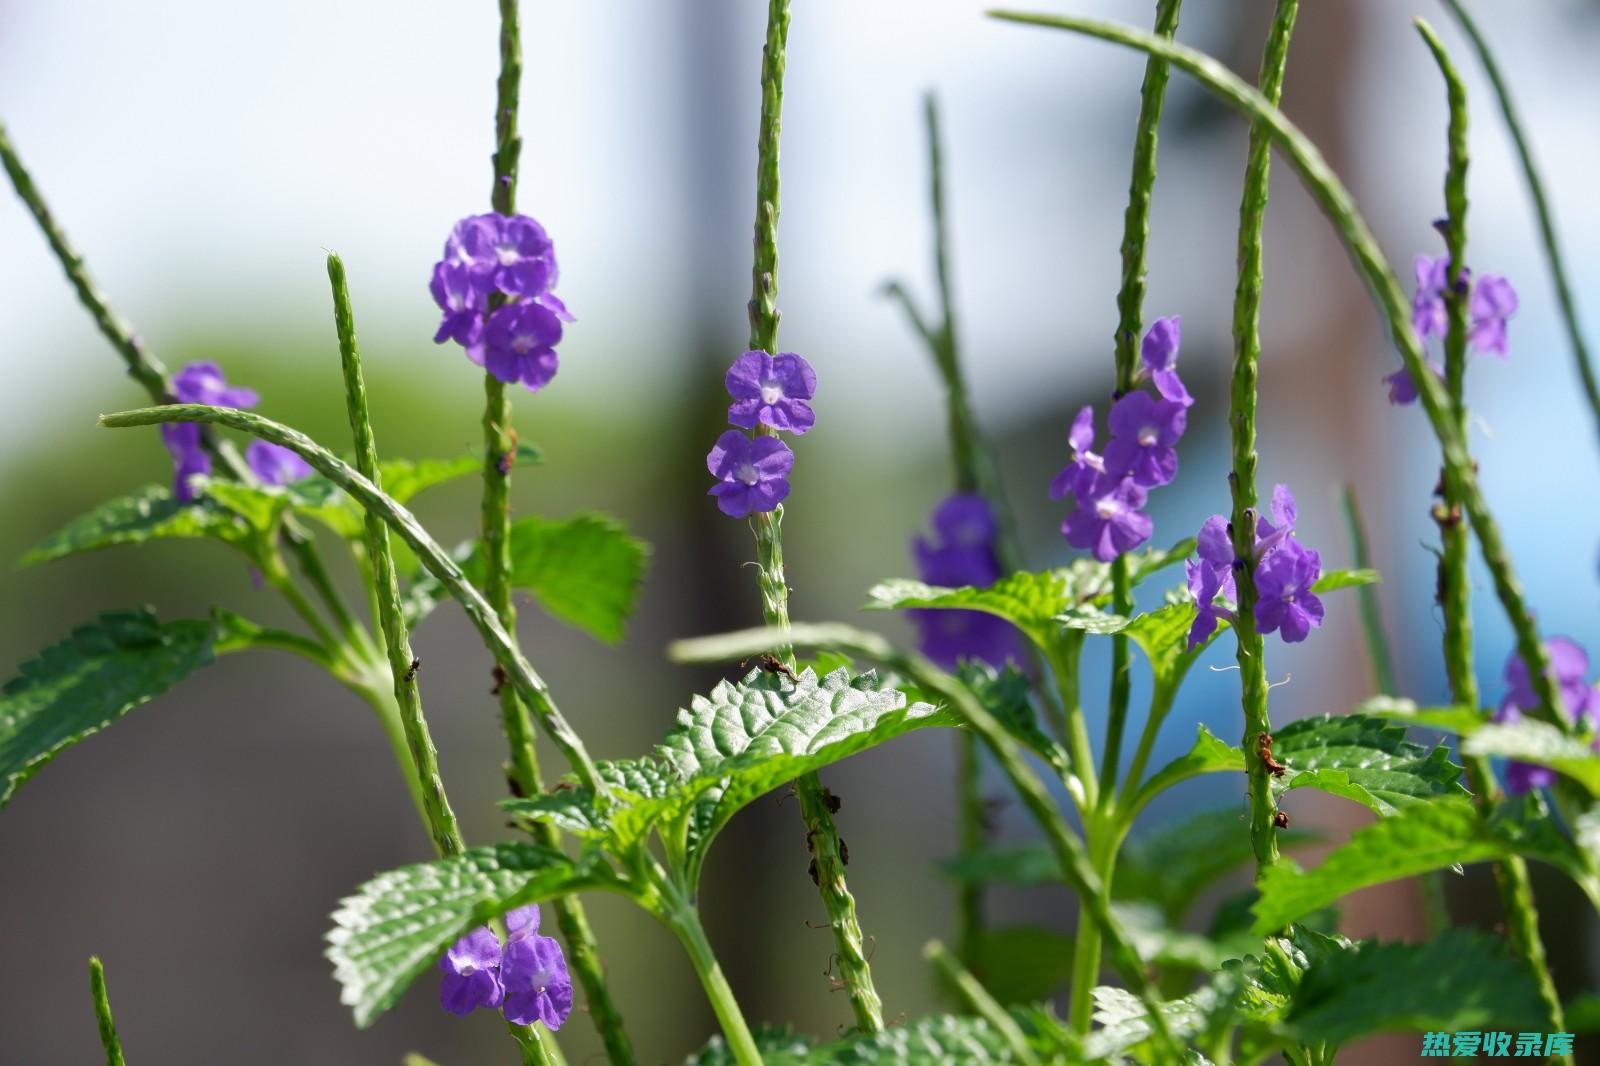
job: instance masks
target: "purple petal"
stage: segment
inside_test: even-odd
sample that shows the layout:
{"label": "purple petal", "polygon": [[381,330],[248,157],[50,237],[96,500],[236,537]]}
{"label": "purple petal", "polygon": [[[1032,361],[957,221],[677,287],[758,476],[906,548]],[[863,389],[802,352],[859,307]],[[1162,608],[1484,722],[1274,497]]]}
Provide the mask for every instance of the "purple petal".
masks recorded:
{"label": "purple petal", "polygon": [[1157,319],[1152,323],[1141,344],[1141,353],[1144,364],[1152,371],[1163,371],[1171,369],[1175,364],[1181,339],[1181,316],[1171,316]]}
{"label": "purple petal", "polygon": [[1094,423],[1094,411],[1092,406],[1084,405],[1076,415],[1069,431],[1069,442],[1076,453],[1087,452],[1093,445],[1095,436]]}
{"label": "purple petal", "polygon": [[1152,378],[1157,391],[1167,400],[1186,408],[1192,406],[1194,402],[1175,369],[1164,369],[1153,372]]}
{"label": "purple petal", "polygon": [[1218,567],[1231,567],[1235,554],[1228,531],[1228,517],[1219,514],[1211,516],[1203,523],[1197,535],[1197,553],[1201,559]]}
{"label": "purple petal", "polygon": [[1278,527],[1293,530],[1297,519],[1297,507],[1292,493],[1287,485],[1280,483],[1274,485],[1271,499],[1270,512],[1274,521]]}
{"label": "purple petal", "polygon": [[273,486],[285,485],[309,476],[313,469],[295,452],[290,449],[257,439],[252,441],[246,451],[246,463],[262,483]]}
{"label": "purple petal", "polygon": [[732,476],[733,467],[746,456],[750,438],[736,431],[730,430],[721,434],[707,457],[708,470],[716,477],[726,479]]}

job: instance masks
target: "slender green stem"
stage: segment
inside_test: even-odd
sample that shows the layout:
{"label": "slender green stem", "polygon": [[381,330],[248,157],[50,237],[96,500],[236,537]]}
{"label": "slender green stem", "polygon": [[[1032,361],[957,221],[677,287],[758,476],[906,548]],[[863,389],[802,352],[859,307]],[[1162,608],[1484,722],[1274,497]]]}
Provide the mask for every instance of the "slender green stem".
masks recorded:
{"label": "slender green stem", "polygon": [[923,956],[941,977],[959,992],[971,1010],[990,1024],[1006,1043],[1016,1061],[1024,1066],[1038,1066],[1039,1060],[1030,1047],[1026,1037],[1018,1023],[966,968],[938,940],[931,940],[923,947]]}
{"label": "slender green stem", "polygon": [[[1141,88],[1141,106],[1136,124],[1128,200],[1121,246],[1121,281],[1117,297],[1119,320],[1115,336],[1115,388],[1117,397],[1137,387],[1138,347],[1146,285],[1146,249],[1153,192],[1156,179],[1158,135],[1169,74],[1168,61],[1152,53],[1147,60]],[[1119,633],[1113,637],[1106,745],[1101,766],[1101,806],[1110,803],[1117,777],[1131,691],[1131,657],[1128,639]],[[1112,565],[1114,612],[1131,616],[1133,605],[1126,556],[1117,556]],[[1181,0],[1158,0],[1153,33],[1171,39],[1179,23]]]}
{"label": "slender green stem", "polygon": [[[1357,590],[1364,637],[1378,693],[1399,695],[1399,687],[1387,633],[1383,621],[1376,586],[1366,585]],[[1342,504],[1353,555],[1353,566],[1366,570],[1372,566],[1369,540],[1353,484],[1346,483],[1342,493]]]}
{"label": "slender green stem", "polygon": [[1091,1026],[1094,1005],[1093,992],[1098,985],[1102,966],[1102,932],[1094,917],[1095,907],[1110,903],[1119,839],[1113,841],[1111,823],[1097,813],[1085,824],[1085,837],[1091,863],[1104,899],[1096,901],[1080,897],[1077,917],[1068,1004],[1068,1024],[1075,1033],[1087,1034]]}
{"label": "slender green stem", "polygon": [[[958,791],[958,828],[957,839],[958,855],[972,855],[983,849],[986,835],[986,821],[982,791],[982,775],[976,738],[965,732],[955,736],[956,771]],[[983,884],[975,878],[958,886],[956,912],[957,926],[956,950],[961,960],[969,966],[977,959],[985,929]]]}
{"label": "slender green stem", "polygon": [[[1257,120],[1251,126],[1241,205],[1237,255],[1238,269],[1233,322],[1234,356],[1229,419],[1232,448],[1232,469],[1229,480],[1232,499],[1231,532],[1235,557],[1242,563],[1234,568],[1239,604],[1234,628],[1241,681],[1245,755],[1250,807],[1250,834],[1259,870],[1278,862],[1274,803],[1267,764],[1271,730],[1263,639],[1256,629],[1253,612],[1257,597],[1254,582],[1258,460],[1256,426],[1260,354],[1259,321],[1262,280],[1262,237],[1270,174],[1270,141],[1265,125]],[[1261,96],[1275,106],[1281,95],[1289,44],[1298,10],[1298,0],[1279,0],[1262,59],[1259,79]]]}
{"label": "slender green stem", "polygon": [[1161,727],[1171,710],[1177,691],[1176,683],[1163,684],[1158,681],[1152,692],[1148,714],[1117,803],[1119,813],[1130,803],[1138,791]]}
{"label": "slender green stem", "polygon": [[1099,788],[1081,699],[1079,668],[1084,637],[1081,631],[1066,631],[1061,634],[1047,653],[1051,674],[1055,680],[1060,716],[1057,726],[1073,763],[1073,769],[1081,787],[1081,798],[1075,793],[1081,814],[1086,815],[1097,806]]}
{"label": "slender green stem", "polygon": [[[421,786],[429,831],[440,858],[449,857],[466,849],[440,775],[437,753],[422,709],[417,664],[409,643],[409,635],[401,604],[397,573],[390,543],[388,526],[370,510],[366,516],[367,554],[373,568],[380,620],[394,692],[411,757],[412,768]],[[344,267],[336,253],[327,258],[350,424],[354,440],[357,469],[375,488],[382,491],[358,345]]]}
{"label": "slender green stem", "polygon": [[126,1066],[109,1002],[102,963],[98,957],[91,957],[89,963],[91,992],[97,1021],[100,1040],[105,1053],[107,1066]]}
{"label": "slender green stem", "polygon": [[[485,402],[482,423],[485,444],[481,524],[485,576],[484,595],[507,634],[516,633],[516,616],[510,578],[510,480],[516,448],[512,403],[506,386],[491,374],[484,373]],[[500,0],[499,71],[496,94],[494,171],[491,204],[502,215],[515,215],[521,145],[518,120],[522,68],[520,0]],[[597,943],[579,897],[562,895],[551,903],[568,948],[569,961],[584,991],[591,1017],[612,1066],[631,1066],[637,1061],[621,1015],[609,990]],[[498,685],[498,695],[502,724],[509,750],[508,781],[515,796],[532,796],[544,788],[536,756],[536,733],[529,709],[513,685]],[[560,835],[556,827],[539,822],[531,832],[545,846],[559,847]]]}
{"label": "slender green stem", "polygon": [[610,791],[579,738],[555,704],[546,684],[499,622],[492,608],[466,577],[457,563],[424,529],[414,515],[325,448],[296,430],[249,412],[198,404],[173,404],[101,416],[100,423],[112,429],[187,421],[224,425],[294,451],[351,496],[364,509],[377,515],[414,550],[423,566],[434,575],[461,606],[493,657],[497,660],[584,785],[592,789],[603,803],[609,802]]}
{"label": "slender green stem", "polygon": [[1218,98],[1265,125],[1273,143],[1292,164],[1342,240],[1355,265],[1367,280],[1406,368],[1417,384],[1422,405],[1448,466],[1459,474],[1465,512],[1472,526],[1503,609],[1516,636],[1517,651],[1528,665],[1538,702],[1534,715],[1565,730],[1571,727],[1562,714],[1547,655],[1494,518],[1482,494],[1464,438],[1452,420],[1444,387],[1427,369],[1419,340],[1410,326],[1410,303],[1350,194],[1311,141],[1272,104],[1215,59],[1200,52],[1127,26],[1066,16],[991,11],[995,18],[1076,32],[1146,52],[1158,52],[1206,86]]}
{"label": "slender green stem", "polygon": [[[144,389],[154,404],[166,403],[175,397],[164,364],[147,349],[131,325],[112,308],[88,272],[81,254],[76,251],[55,219],[11,143],[4,124],[0,122],[0,160],[15,189],[45,237],[79,299],[102,334],[124,362],[128,374]],[[290,516],[284,522],[285,538],[337,624],[357,648],[371,643],[349,612],[324,569],[313,542]],[[203,445],[217,457],[231,476],[248,483],[252,474],[232,447],[208,434],[203,437]]]}
{"label": "slender green stem", "polygon": [[[1465,254],[1467,235],[1468,110],[1465,86],[1441,41],[1426,22],[1417,18],[1416,26],[1439,68],[1446,87],[1449,115],[1444,193],[1447,215],[1443,229],[1449,257],[1445,298],[1448,322],[1445,344],[1445,380],[1452,418],[1464,438],[1468,415],[1465,400],[1469,287]],[[1444,619],[1443,651],[1454,703],[1470,707],[1481,705],[1474,660],[1469,563],[1469,533],[1461,519],[1461,489],[1459,478],[1447,466],[1440,476],[1444,499],[1434,510],[1443,545],[1439,563],[1438,588]],[[1496,877],[1513,944],[1535,972],[1551,1023],[1557,1032],[1564,1028],[1563,1009],[1550,976],[1526,867],[1521,861],[1497,863]],[[1467,776],[1486,818],[1493,811],[1494,787],[1490,769],[1485,759],[1468,757]]]}
{"label": "slender green stem", "polygon": [[422,825],[429,826],[428,801],[422,780],[416,772],[407,734],[395,696],[391,671],[386,658],[370,663],[371,679],[350,686],[373,710],[390,745],[396,764],[400,769]]}
{"label": "slender green stem", "polygon": [[753,1036],[711,948],[694,906],[686,900],[679,899],[663,914],[663,919],[679,940],[688,954],[722,1030],[734,1062],[741,1066],[761,1066],[763,1059]]}
{"label": "slender green stem", "polygon": [[[1156,990],[1127,933],[1111,911],[1107,894],[1084,846],[1062,816],[1050,794],[1004,726],[988,711],[969,689],[921,655],[900,650],[880,636],[841,624],[796,624],[781,632],[796,647],[833,649],[883,663],[953,709],[981,737],[1043,831],[1061,867],[1063,878],[1080,900],[1090,901],[1090,921],[1101,930],[1112,964],[1146,1007],[1156,1040],[1176,1057],[1177,1053]],[[679,662],[727,661],[768,649],[780,634],[774,628],[761,628],[678,642],[669,647],[669,655]]]}
{"label": "slender green stem", "polygon": [[[761,104],[757,151],[757,194],[751,300],[748,306],[751,350],[776,352],[778,320],[777,295],[777,235],[780,201],[779,149],[787,35],[790,21],[789,0],[770,0],[761,71]],[[875,989],[855,905],[844,874],[844,850],[832,817],[830,799],[815,772],[801,776],[795,786],[813,857],[811,870],[833,930],[840,971],[858,1028],[873,1034],[883,1029],[881,1001]],[[757,546],[760,595],[764,617],[769,624],[780,629],[788,624],[788,592],[782,554],[781,530],[782,506],[772,511],[753,514],[750,519]],[[773,650],[789,665],[794,665],[792,649],[784,645]],[[760,426],[758,433],[777,437],[772,427]]]}
{"label": "slender green stem", "polygon": [[1471,41],[1495,93],[1518,156],[1535,209],[1542,243],[1551,272],[1562,317],[1586,400],[1600,430],[1600,383],[1596,379],[1593,363],[1578,320],[1577,306],[1560,248],[1548,199],[1522,123],[1500,70],[1485,39],[1460,0],[1444,0],[1445,5]]}

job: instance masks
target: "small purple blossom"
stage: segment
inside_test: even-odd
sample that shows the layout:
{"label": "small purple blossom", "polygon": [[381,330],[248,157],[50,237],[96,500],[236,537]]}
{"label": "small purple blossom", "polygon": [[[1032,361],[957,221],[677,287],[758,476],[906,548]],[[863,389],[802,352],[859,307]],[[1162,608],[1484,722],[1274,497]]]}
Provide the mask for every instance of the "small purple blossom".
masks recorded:
{"label": "small purple blossom", "polygon": [[1149,540],[1153,527],[1152,520],[1140,510],[1147,502],[1148,491],[1132,479],[1102,476],[1077,496],[1077,509],[1068,515],[1061,528],[1070,546],[1091,551],[1099,561],[1107,562]]}
{"label": "small purple blossom", "polygon": [[[1545,648],[1550,660],[1551,673],[1561,698],[1561,713],[1573,724],[1585,723],[1591,728],[1600,727],[1600,693],[1585,679],[1589,669],[1589,659],[1583,647],[1568,637],[1556,636],[1546,641]],[[1514,724],[1539,705],[1527,666],[1520,656],[1514,653],[1508,659],[1504,674],[1508,692],[1492,719],[1501,724]],[[1512,795],[1520,795],[1553,784],[1556,776],[1553,770],[1541,765],[1512,761],[1506,767],[1506,788]],[[1600,738],[1596,738],[1596,750],[1600,752]]]}
{"label": "small purple blossom", "polygon": [[491,287],[510,296],[536,297],[553,286],[557,279],[557,269],[552,242],[541,225],[527,216],[490,213],[464,219],[456,225],[446,243],[443,261],[447,264],[460,264],[481,277]]}
{"label": "small purple blossom", "polygon": [[555,313],[539,303],[524,301],[499,308],[490,316],[485,334],[483,365],[497,380],[509,384],[520,382],[533,392],[537,392],[552,380],[558,370],[558,358],[553,346],[562,338],[562,323]]}
{"label": "small purple blossom", "polygon": [[1259,632],[1266,634],[1279,630],[1285,643],[1303,642],[1311,629],[1320,627],[1325,613],[1321,601],[1311,590],[1320,575],[1320,554],[1304,547],[1297,540],[1285,539],[1256,566],[1255,581],[1258,598],[1253,612]]}
{"label": "small purple blossom", "polygon": [[507,1020],[515,1024],[527,1025],[540,1020],[552,1031],[559,1030],[570,1015],[573,1005],[573,989],[566,962],[559,943],[553,938],[538,935],[540,913],[537,906],[515,910],[506,916],[508,935],[500,960],[500,977],[504,992],[503,1010]]}
{"label": "small purple blossom", "polygon": [[[186,365],[172,379],[173,394],[177,402],[243,408],[255,407],[259,399],[256,392],[247,388],[228,385],[220,368],[215,362],[201,361]],[[203,431],[198,423],[166,423],[161,426],[161,436],[174,462],[174,498],[185,503],[195,498],[192,478],[211,474],[211,459],[203,446]]]}
{"label": "small purple blossom", "polygon": [[179,502],[187,502],[195,498],[195,490],[191,482],[193,478],[208,476],[211,471],[210,455],[204,450],[201,426],[197,423],[165,423],[160,426],[161,437],[173,460],[174,466],[173,494]]}
{"label": "small purple blossom", "polygon": [[1297,507],[1292,493],[1287,485],[1280,483],[1274,485],[1269,508],[1270,522],[1266,516],[1258,515],[1254,552],[1258,563],[1266,558],[1266,554],[1294,532],[1297,515]]}
{"label": "small purple blossom", "polygon": [[1476,281],[1469,302],[1470,324],[1468,340],[1476,351],[1505,358],[1507,353],[1506,321],[1518,308],[1518,299],[1512,284],[1502,276],[1484,275]]}
{"label": "small purple blossom", "polygon": [[793,453],[781,440],[767,436],[748,437],[734,429],[722,434],[707,457],[708,470],[720,481],[707,492],[716,497],[720,511],[734,518],[743,518],[752,513],[772,511],[787,497],[790,487],[787,477],[793,465]]}
{"label": "small purple blossom", "polygon": [[[933,513],[932,524],[937,540],[915,537],[912,548],[922,579],[932,585],[986,587],[998,579],[1001,572],[994,545],[997,527],[991,507],[980,494],[955,494],[942,501]],[[980,660],[998,668],[1009,661],[1022,661],[1021,646],[1017,630],[1002,618],[979,611],[920,609],[907,612],[920,634],[920,648],[925,655],[947,669],[954,670],[962,659]]]}
{"label": "small purple blossom", "polygon": [[494,932],[487,927],[479,927],[458,940],[441,958],[439,966],[444,975],[440,987],[440,1002],[445,1009],[458,1015],[465,1015],[480,1007],[495,1008],[502,1002],[504,991],[500,976],[501,946]]}
{"label": "small purple blossom", "polygon": [[1188,588],[1196,603],[1197,613],[1189,634],[1188,647],[1192,650],[1209,638],[1216,628],[1219,619],[1233,620],[1231,609],[1215,604],[1218,596],[1230,602],[1237,597],[1233,567],[1235,556],[1229,532],[1229,523],[1225,516],[1215,515],[1205,520],[1196,537],[1198,558],[1186,561],[1186,572]]}
{"label": "small purple blossom", "polygon": [[1051,482],[1050,493],[1051,499],[1063,499],[1070,495],[1077,496],[1090,487],[1096,477],[1107,473],[1103,458],[1091,450],[1094,444],[1095,432],[1093,423],[1094,409],[1086,404],[1077,414],[1069,432],[1069,442],[1073,449],[1071,462]]}
{"label": "small purple blossom", "polygon": [[[1416,402],[1419,397],[1419,391],[1416,383],[1407,368],[1402,368],[1382,379],[1389,388],[1389,403],[1398,406],[1405,406]],[[1443,377],[1443,368],[1434,360],[1427,360],[1428,369],[1442,381]]]}
{"label": "small purple blossom", "polygon": [[1148,488],[1171,483],[1179,469],[1175,445],[1185,431],[1187,412],[1182,404],[1166,399],[1156,400],[1143,391],[1135,391],[1124,396],[1113,405],[1109,417],[1112,436],[1105,453],[1105,466],[1109,473],[1129,475],[1137,485]]}
{"label": "small purple blossom", "polygon": [[473,271],[467,264],[442,261],[435,265],[430,282],[430,291],[439,307],[444,313],[434,339],[437,344],[451,339],[467,349],[480,343],[484,327],[484,315],[487,310],[489,291],[485,273]]}
{"label": "small purple blossom", "polygon": [[1177,373],[1176,366],[1181,339],[1181,316],[1170,316],[1157,319],[1152,323],[1141,343],[1142,360],[1157,390],[1163,398],[1187,408],[1194,402]]}
{"label": "small purple blossom", "polygon": [[245,457],[248,465],[257,478],[265,485],[275,486],[286,485],[310,475],[313,469],[295,452],[288,448],[257,439],[252,441],[247,448]]}
{"label": "small purple blossom", "polygon": [[729,408],[729,422],[751,430],[759,424],[800,435],[813,428],[815,415],[808,401],[815,395],[816,375],[807,361],[793,353],[781,353],[775,356],[758,350],[745,352],[735,361],[726,374],[726,388],[735,401]]}
{"label": "small purple blossom", "polygon": [[1448,329],[1448,316],[1445,300],[1446,278],[1449,262],[1449,256],[1432,257],[1418,255],[1414,260],[1414,272],[1416,284],[1412,307],[1412,324],[1419,337],[1444,336]]}
{"label": "small purple blossom", "polygon": [[203,361],[186,365],[172,380],[173,391],[178,401],[185,403],[204,404],[246,409],[254,407],[260,400],[255,390],[228,385],[220,368],[215,362]]}

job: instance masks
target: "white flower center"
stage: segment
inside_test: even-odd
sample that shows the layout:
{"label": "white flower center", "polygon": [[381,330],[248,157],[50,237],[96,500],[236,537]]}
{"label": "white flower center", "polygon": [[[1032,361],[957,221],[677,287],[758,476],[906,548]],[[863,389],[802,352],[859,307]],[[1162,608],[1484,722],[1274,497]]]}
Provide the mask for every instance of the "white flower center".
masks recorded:
{"label": "white flower center", "polygon": [[524,355],[531,351],[536,345],[535,338],[529,334],[518,334],[513,337],[511,344],[513,351],[520,355]]}
{"label": "white flower center", "polygon": [[1150,425],[1145,425],[1140,428],[1137,438],[1142,447],[1150,447],[1155,445],[1159,438],[1159,431],[1157,427]]}
{"label": "white flower center", "polygon": [[504,245],[497,245],[495,249],[498,262],[503,266],[510,266],[520,262],[521,254],[515,247]]}
{"label": "white flower center", "polygon": [[1116,517],[1122,510],[1120,503],[1108,496],[1098,499],[1094,505],[1097,516],[1101,519],[1108,521]]}
{"label": "white flower center", "polygon": [[784,396],[783,387],[776,382],[769,380],[763,380],[760,387],[760,392],[763,403],[770,405],[775,403]]}
{"label": "white flower center", "polygon": [[759,476],[753,464],[749,460],[739,464],[735,472],[736,479],[747,485],[754,486],[759,482]]}

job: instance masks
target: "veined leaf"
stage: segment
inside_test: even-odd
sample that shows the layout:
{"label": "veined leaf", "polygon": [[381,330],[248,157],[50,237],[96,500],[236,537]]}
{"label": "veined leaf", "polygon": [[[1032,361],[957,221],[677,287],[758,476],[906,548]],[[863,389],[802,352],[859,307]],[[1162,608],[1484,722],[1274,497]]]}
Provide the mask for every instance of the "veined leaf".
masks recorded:
{"label": "veined leaf", "polygon": [[1410,726],[1469,736],[1488,721],[1487,714],[1476,709],[1460,705],[1433,707],[1419,707],[1414,701],[1388,696],[1377,696],[1356,706],[1354,713],[1402,723]]}
{"label": "veined leaf", "polygon": [[[478,475],[483,469],[483,454],[468,454],[449,459],[385,460],[378,464],[384,492],[398,502],[404,503],[425,490],[457,478]],[[294,483],[289,488],[295,510],[322,523],[339,535],[348,539],[358,539],[364,534],[364,513],[358,504],[321,474],[314,474]],[[543,461],[539,451],[530,445],[518,445],[515,457],[515,466],[533,465]]]}
{"label": "veined leaf", "polygon": [[986,664],[969,661],[962,663],[958,673],[961,680],[1017,741],[1049,763],[1064,780],[1072,775],[1071,759],[1063,746],[1041,728],[1032,698],[1032,685],[1027,675],[1008,664],[1004,670],[998,671]]}
{"label": "veined leaf", "polygon": [[1121,923],[1140,958],[1151,965],[1174,966],[1205,972],[1213,971],[1228,958],[1221,946],[1202,935],[1188,932],[1169,923],[1156,904],[1124,901],[1112,904],[1112,911]]}
{"label": "veined leaf", "polygon": [[1410,804],[1356,832],[1317,868],[1303,872],[1288,860],[1266,869],[1258,882],[1262,895],[1255,907],[1257,933],[1267,933],[1334,902],[1357,889],[1457,865],[1496,860],[1518,854],[1557,866],[1574,878],[1596,904],[1600,906],[1600,879],[1580,852],[1545,818],[1518,817],[1512,809],[1486,822],[1466,800],[1439,798],[1429,802]]}
{"label": "veined leaf", "polygon": [[353,1008],[357,1025],[364,1028],[395,1003],[411,981],[435,965],[445,949],[472,929],[514,908],[569,893],[593,889],[628,890],[597,851],[586,851],[575,861],[560,851],[521,843],[473,849],[449,859],[403,867],[368,881],[334,913],[327,954],[341,988],[341,1001]]}
{"label": "veined leaf", "polygon": [[1595,797],[1600,797],[1600,754],[1579,740],[1544,722],[1526,718],[1513,724],[1485,724],[1463,742],[1462,749],[1466,754],[1507,758],[1548,767],[1574,780]]}
{"label": "veined leaf", "polygon": [[889,1028],[878,1034],[857,1034],[817,1049],[810,1062],[832,1066],[929,1066],[947,1063],[979,1063],[1006,1064],[1018,1061],[1000,1034],[982,1018],[946,1015],[923,1018],[905,1025]]}
{"label": "veined leaf", "polygon": [[1138,616],[1131,621],[1123,633],[1142,649],[1149,661],[1157,684],[1167,691],[1174,691],[1198,657],[1229,625],[1226,619],[1219,618],[1215,630],[1204,642],[1192,649],[1188,647],[1188,635],[1197,615],[1197,609],[1192,600],[1182,600]]}
{"label": "veined leaf", "polygon": [[[765,1066],[806,1066],[814,1061],[811,1057],[813,1042],[810,1037],[796,1034],[788,1027],[762,1027],[752,1030],[752,1036]],[[727,1046],[721,1035],[712,1037],[706,1046],[686,1059],[683,1066],[737,1066],[737,1060]]]}
{"label": "veined leaf", "polygon": [[70,636],[21,666],[19,675],[0,689],[0,807],[4,805],[22,784],[63,750],[97,732],[135,708],[162,693],[213,658],[216,630],[212,621],[159,622],[151,609],[142,609],[104,613],[96,622],[77,628]]}
{"label": "veined leaf", "polygon": [[1309,786],[1359,803],[1381,815],[1391,815],[1400,806],[1440,796],[1468,796],[1467,790],[1459,783],[1461,768],[1450,762],[1448,749],[1440,744],[1430,750],[1405,739],[1406,727],[1363,715],[1324,715],[1288,723],[1273,736],[1273,755],[1288,768],[1284,775],[1271,780],[1275,794]]}
{"label": "veined leaf", "polygon": [[[1152,831],[1135,835],[1129,840],[1119,857],[1113,891],[1118,899],[1147,900],[1158,905],[1170,925],[1180,923],[1200,893],[1224,875],[1252,861],[1254,856],[1248,833],[1246,817],[1238,806],[1211,810],[1169,822]],[[1283,831],[1278,834],[1279,845],[1289,848],[1316,837],[1300,831]]]}
{"label": "veined leaf", "polygon": [[1203,774],[1221,772],[1244,772],[1244,757],[1241,750],[1220,740],[1202,723],[1197,726],[1197,738],[1189,753],[1172,761],[1144,783],[1132,801],[1132,809],[1136,811],[1156,795],[1180,782]]}
{"label": "veined leaf", "polygon": [[140,544],[159,539],[182,538],[212,538],[236,546],[246,543],[252,535],[252,528],[239,516],[214,501],[202,497],[189,503],[178,502],[166,487],[148,486],[134,493],[107,502],[76,519],[25,554],[20,565],[31,565],[122,544]]}
{"label": "veined leaf", "polygon": [[1304,1041],[1338,1044],[1373,1033],[1399,1031],[1524,1031],[1545,1029],[1547,1015],[1527,965],[1512,957],[1501,940],[1463,929],[1449,929],[1425,944],[1365,942],[1314,961],[1305,972],[1288,1014],[1289,1027]]}
{"label": "veined leaf", "polygon": [[1323,572],[1321,576],[1312,586],[1312,592],[1319,594],[1350,588],[1380,583],[1382,578],[1376,570],[1368,569],[1344,569]]}

